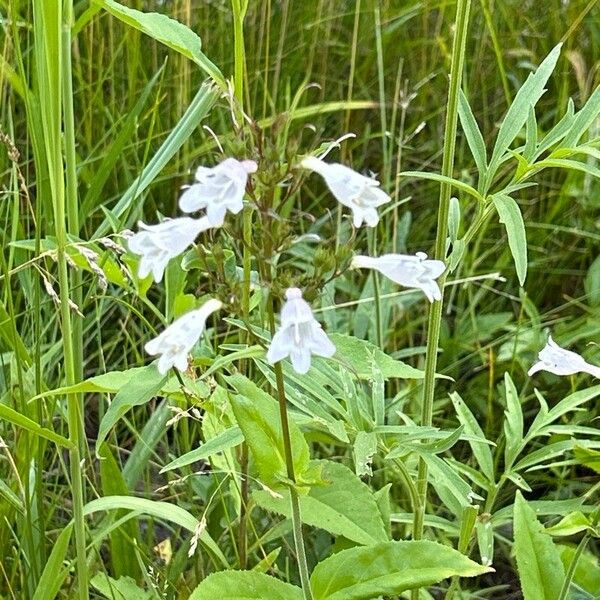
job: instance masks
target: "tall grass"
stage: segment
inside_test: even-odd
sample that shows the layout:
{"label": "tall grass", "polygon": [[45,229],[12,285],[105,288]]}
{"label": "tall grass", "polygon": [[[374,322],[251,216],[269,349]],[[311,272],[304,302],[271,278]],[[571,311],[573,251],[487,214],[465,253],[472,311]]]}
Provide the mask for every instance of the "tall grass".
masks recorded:
{"label": "tall grass", "polygon": [[[1,0],[2,52],[0,56],[2,155],[0,318],[0,423],[0,596],[8,598],[51,598],[48,577],[54,573],[59,597],[88,597],[87,572],[141,576],[154,595],[183,598],[211,568],[211,561],[187,560],[187,546],[157,521],[134,519],[125,527],[83,512],[85,500],[125,492],[195,508],[195,514],[209,514],[209,532],[237,548],[228,559],[267,570],[277,561],[266,533],[257,531],[250,519],[238,530],[225,479],[177,478],[158,473],[162,465],[195,447],[202,427],[187,417],[170,427],[168,407],[152,404],[132,410],[108,437],[112,470],[93,453],[98,427],[112,396],[107,390],[48,397],[45,393],[95,375],[143,364],[142,347],[152,329],[163,327],[163,314],[171,317],[177,281],[167,281],[166,290],[135,294],[127,275],[130,263],[116,260],[111,250],[96,243],[97,259],[87,260],[76,244],[133,227],[137,219],[174,214],[180,186],[190,181],[194,166],[216,161],[219,145],[245,147],[232,133],[229,105],[201,85],[205,76],[194,64],[86,2]],[[259,118],[274,147],[287,135],[307,144],[355,132],[336,153],[360,171],[376,170],[395,203],[370,238],[352,239],[338,209],[328,203],[327,227],[341,244],[368,245],[373,252],[429,250],[443,256],[450,189],[397,176],[402,170],[433,170],[468,181],[476,172],[464,138],[451,121],[461,79],[486,140],[494,138],[498,122],[531,69],[562,39],[566,48],[538,110],[538,128],[545,133],[565,111],[570,96],[579,108],[598,85],[600,58],[600,6],[593,0],[548,3],[489,0],[473,1],[462,66],[452,48],[454,12],[470,2],[397,2],[393,1],[315,2],[220,0],[214,2],[139,0],[126,5],[170,14],[201,35],[203,51],[233,82],[234,94],[245,112]],[[548,326],[569,344],[595,339],[600,331],[599,182],[581,172],[542,172],[537,189],[521,193],[530,248],[528,282],[520,292],[498,224],[488,219],[476,234],[455,278],[467,283],[450,287],[430,314],[377,277],[328,284],[320,315],[328,326],[375,342],[392,355],[428,372],[425,385],[405,382],[392,388],[394,414],[422,415],[423,425],[454,426],[449,382],[433,380],[435,370],[454,379],[489,440],[498,438],[505,409],[499,391],[506,369],[518,384],[528,422],[535,414],[534,390],[524,374]],[[533,493],[544,499],[568,500],[590,492],[591,473],[567,461],[533,474]],[[410,534],[411,501],[418,504],[416,531],[433,526],[423,519],[427,504],[426,468],[422,462],[416,491],[399,475],[391,492],[397,537]],[[326,196],[303,194],[298,210],[322,215]],[[485,504],[490,513],[513,502],[504,487]],[[561,380],[552,391],[557,399],[579,387],[577,379]],[[322,556],[324,539],[316,536],[307,549],[308,563]],[[244,304],[248,310],[251,256],[240,257],[247,287]],[[510,562],[510,547],[501,544],[496,570]],[[507,598],[516,591],[515,580],[507,575],[500,593]],[[74,519],[73,548],[59,534]],[[255,233],[247,214],[241,233],[248,243]],[[381,488],[387,470],[381,465],[371,481]],[[296,577],[297,566],[278,560],[278,568]],[[328,457],[335,449],[315,438],[321,456]],[[107,293],[95,267],[110,273]],[[124,551],[108,553],[102,535]],[[171,152],[155,158],[166,139]],[[457,455],[469,463],[467,445]],[[450,110],[444,110],[450,80]],[[264,515],[265,522],[277,526],[273,515]],[[476,218],[469,208],[463,221]],[[594,345],[586,352],[598,359]]]}

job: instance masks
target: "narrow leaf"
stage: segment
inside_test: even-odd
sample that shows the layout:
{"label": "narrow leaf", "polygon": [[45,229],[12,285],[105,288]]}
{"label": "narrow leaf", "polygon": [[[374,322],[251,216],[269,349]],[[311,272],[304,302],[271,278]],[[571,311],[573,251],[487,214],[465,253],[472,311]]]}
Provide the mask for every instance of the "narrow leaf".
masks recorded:
{"label": "narrow leaf", "polygon": [[519,207],[515,200],[509,196],[501,194],[497,194],[493,196],[493,201],[500,218],[500,222],[504,224],[507,232],[509,246],[513,257],[519,282],[521,286],[523,285],[527,274],[527,244],[525,228],[523,218]]}
{"label": "narrow leaf", "polygon": [[465,94],[461,90],[459,97],[458,112],[461,124],[467,140],[470,149],[476,164],[480,177],[484,177],[487,169],[487,160],[485,143],[482,135]]}

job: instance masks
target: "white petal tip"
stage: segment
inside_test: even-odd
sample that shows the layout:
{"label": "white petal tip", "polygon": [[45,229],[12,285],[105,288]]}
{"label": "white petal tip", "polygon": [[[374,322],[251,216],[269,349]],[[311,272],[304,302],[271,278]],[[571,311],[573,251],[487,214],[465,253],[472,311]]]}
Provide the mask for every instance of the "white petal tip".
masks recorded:
{"label": "white petal tip", "polygon": [[293,288],[288,288],[285,293],[285,296],[287,300],[301,299],[302,297],[302,292],[299,288],[295,287],[291,287]]}

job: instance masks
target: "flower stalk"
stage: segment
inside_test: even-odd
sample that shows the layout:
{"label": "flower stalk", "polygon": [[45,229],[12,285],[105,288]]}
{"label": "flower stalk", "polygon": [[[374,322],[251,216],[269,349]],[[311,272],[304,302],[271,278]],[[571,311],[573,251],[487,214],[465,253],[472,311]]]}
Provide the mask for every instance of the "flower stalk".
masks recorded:
{"label": "flower stalk", "polygon": [[[296,481],[296,476],[294,468],[286,398],[281,362],[276,362],[274,368],[283,440],[287,478],[291,481],[290,492],[292,523],[294,541],[304,599],[309,600],[313,599],[310,583],[306,554],[302,530],[302,524],[298,493],[295,487]],[[275,335],[275,324],[272,295],[270,294],[267,303],[267,310],[271,335]]]}
{"label": "flower stalk", "polygon": [[[458,115],[458,103],[463,71],[471,0],[458,0],[455,21],[455,34],[453,43],[451,68],[445,127],[442,170],[442,175],[451,178],[453,173]],[[431,305],[428,320],[428,333],[421,419],[421,426],[430,426],[432,422],[433,406],[435,387],[435,376],[437,365],[437,354],[443,310],[443,292],[446,273],[442,273],[438,281],[442,297]],[[451,185],[443,182],[440,187],[437,228],[434,259],[444,260],[446,252],[446,241],[448,234],[448,219],[451,191]],[[428,482],[428,468],[422,457],[419,461],[417,487],[419,502],[413,521],[413,540],[422,539]],[[413,600],[419,597],[418,589],[412,592]]]}

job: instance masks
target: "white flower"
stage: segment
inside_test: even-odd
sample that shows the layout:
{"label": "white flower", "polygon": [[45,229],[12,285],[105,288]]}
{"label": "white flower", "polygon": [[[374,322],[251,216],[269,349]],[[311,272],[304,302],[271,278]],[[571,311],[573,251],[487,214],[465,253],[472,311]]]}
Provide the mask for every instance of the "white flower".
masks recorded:
{"label": "white flower", "polygon": [[188,364],[188,355],[203,333],[206,325],[207,318],[214,312],[221,308],[222,303],[215,299],[210,299],[200,308],[189,312],[178,318],[157,337],[146,343],[145,348],[146,352],[151,355],[160,355],[158,363],[158,369],[161,374],[165,374],[170,368],[174,366],[181,371],[186,371]]}
{"label": "white flower", "polygon": [[592,365],[586,362],[583,357],[576,353],[562,348],[555,343],[553,339],[549,337],[546,346],[539,352],[538,361],[529,369],[528,374],[530,376],[539,371],[547,371],[557,375],[563,376],[583,372],[590,374],[595,377],[600,378],[600,367]]}
{"label": "white flower", "polygon": [[379,222],[378,207],[391,201],[390,196],[379,187],[380,183],[376,179],[364,176],[348,167],[337,163],[327,163],[318,158],[310,156],[305,158],[300,162],[301,166],[317,173],[323,177],[328,187],[338,201],[352,210],[354,227],[360,227],[364,221],[368,226],[373,227]]}
{"label": "white flower", "polygon": [[388,254],[377,257],[373,257],[358,255],[353,258],[352,263],[353,268],[366,268],[375,269],[391,280],[405,287],[421,289],[430,301],[441,300],[441,290],[435,280],[443,273],[446,267],[444,261],[428,259],[425,253],[419,252],[415,255]]}
{"label": "white flower", "polygon": [[289,288],[286,292],[286,300],[281,311],[281,324],[280,328],[273,337],[266,356],[268,362],[272,364],[290,356],[294,370],[300,374],[305,374],[309,370],[311,363],[311,354],[329,358],[335,354],[336,348],[322,329],[320,324],[314,317],[310,306],[302,297],[302,291],[297,288]]}
{"label": "white flower", "polygon": [[243,207],[243,199],[247,182],[248,174],[253,173],[257,170],[256,162],[249,160],[239,161],[233,158],[228,158],[212,168],[200,166],[197,170],[195,176],[197,182],[186,189],[179,200],[179,207],[185,212],[189,213],[205,208],[211,226],[222,226],[227,210],[235,214],[239,213]]}
{"label": "white flower", "polygon": [[156,225],[147,225],[142,222],[138,222],[139,232],[128,238],[128,246],[130,251],[141,256],[138,273],[139,277],[143,279],[152,273],[155,281],[160,283],[169,260],[184,252],[186,248],[192,244],[199,233],[208,229],[211,225],[206,217],[199,219],[194,219],[187,217],[168,219]]}

